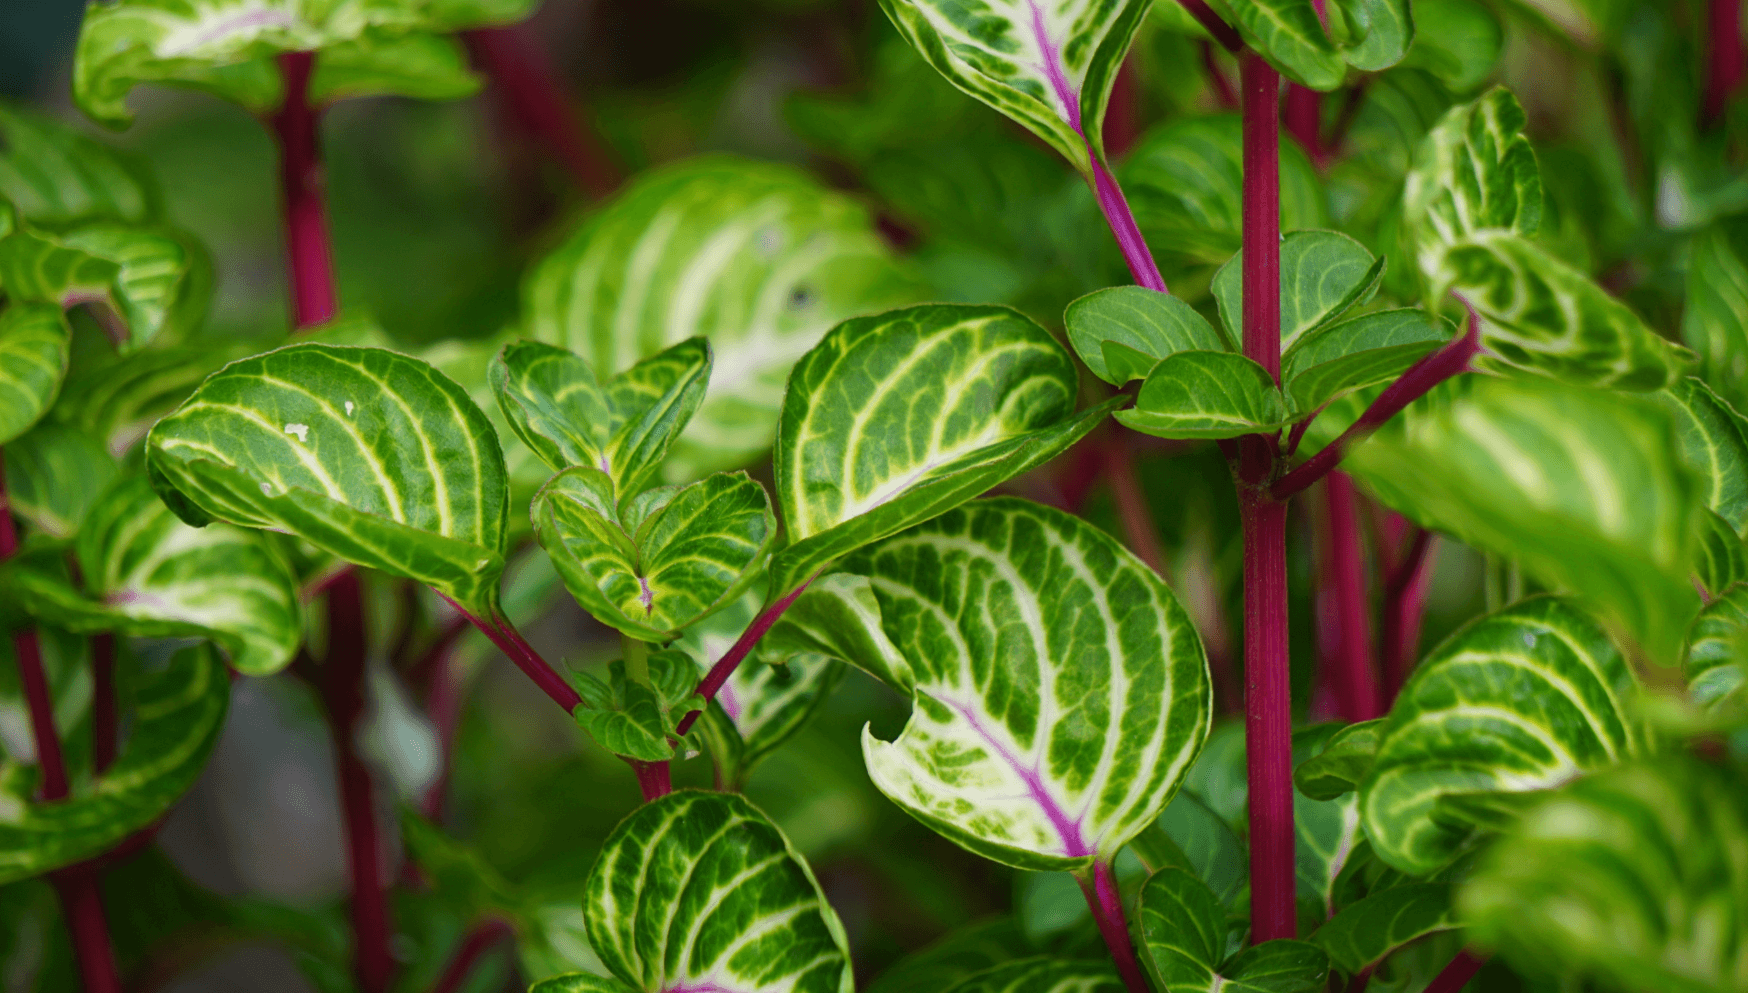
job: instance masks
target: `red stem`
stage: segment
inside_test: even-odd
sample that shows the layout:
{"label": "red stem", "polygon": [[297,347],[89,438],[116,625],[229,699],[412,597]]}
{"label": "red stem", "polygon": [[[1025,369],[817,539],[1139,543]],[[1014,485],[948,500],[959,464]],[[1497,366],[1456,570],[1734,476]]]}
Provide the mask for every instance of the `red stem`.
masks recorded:
{"label": "red stem", "polygon": [[1418,655],[1418,647],[1428,588],[1436,555],[1437,537],[1428,531],[1415,527],[1407,552],[1392,570],[1386,581],[1382,630],[1383,670],[1388,700],[1392,702],[1403,686]]}
{"label": "red stem", "polygon": [[1241,58],[1241,86],[1243,101],[1243,207],[1242,212],[1243,354],[1262,365],[1278,383],[1280,378],[1280,309],[1279,74],[1258,55],[1247,54]]}
{"label": "red stem", "polygon": [[1077,875],[1077,879],[1125,986],[1132,993],[1150,993],[1150,988],[1137,959],[1119,892],[1109,865],[1103,859],[1094,862],[1092,882]]}
{"label": "red stem", "polygon": [[1286,130],[1300,145],[1315,164],[1322,165],[1326,156],[1320,133],[1321,127],[1321,97],[1319,93],[1296,83],[1289,83],[1285,100],[1284,117]]}
{"label": "red stem", "polygon": [[1107,441],[1105,455],[1105,471],[1128,544],[1136,556],[1161,576],[1165,575],[1163,547],[1152,515],[1134,472],[1132,450],[1121,433],[1113,430]]}
{"label": "red stem", "polygon": [[1459,993],[1480,970],[1488,959],[1476,955],[1465,949],[1459,952],[1456,956],[1426,988],[1424,993]]}
{"label": "red stem", "polygon": [[546,53],[518,26],[472,29],[461,34],[477,66],[491,77],[497,98],[506,115],[539,143],[544,150],[569,172],[578,187],[594,200],[609,194],[622,179],[611,155],[597,137],[578,123],[577,115]]}
{"label": "red stem", "polygon": [[1708,51],[1708,77],[1704,108],[1705,120],[1709,123],[1717,121],[1723,116],[1728,100],[1748,72],[1748,57],[1745,57],[1741,18],[1741,0],[1710,0],[1707,37]]}
{"label": "red stem", "polygon": [[1239,53],[1244,47],[1244,43],[1237,30],[1230,26],[1206,4],[1205,0],[1177,0],[1180,4],[1214,39],[1230,52]]}
{"label": "red stem", "polygon": [[327,594],[328,650],[322,669],[322,694],[328,711],[335,752],[352,890],[351,910],[355,942],[355,972],[363,993],[382,993],[389,988],[395,967],[390,947],[392,929],[380,862],[380,839],[376,823],[370,772],[356,751],[355,739],[365,710],[366,636],[362,591],[356,572],[350,569],[332,583]]}
{"label": "red stem", "polygon": [[1365,553],[1357,520],[1355,487],[1350,476],[1335,470],[1324,481],[1325,532],[1323,573],[1324,589],[1319,592],[1328,599],[1329,613],[1321,619],[1333,626],[1332,663],[1328,675],[1342,720],[1353,723],[1375,719],[1381,712],[1373,651]]}
{"label": "red stem", "polygon": [[576,690],[533,649],[506,618],[500,617],[485,619],[473,615],[445,595],[445,600],[465,616],[529,677],[544,692],[569,715],[583,702]]}
{"label": "red stem", "polygon": [[1120,158],[1134,146],[1141,133],[1139,83],[1133,59],[1126,58],[1116,75],[1108,102],[1102,129],[1103,143],[1108,154]]}
{"label": "red stem", "polygon": [[114,676],[114,635],[102,632],[92,638],[93,706],[93,762],[95,771],[100,774],[112,764],[117,754],[117,733],[118,725],[116,691]]}
{"label": "red stem", "polygon": [[1348,448],[1388,421],[1408,405],[1444,381],[1467,370],[1473,357],[1480,352],[1479,319],[1471,310],[1467,331],[1420,360],[1381,393],[1358,419],[1331,443],[1275,483],[1271,491],[1277,499],[1285,499],[1305,489],[1334,469]]}
{"label": "red stem", "polygon": [[69,786],[61,746],[54,723],[52,697],[42,662],[37,634],[33,628],[23,628],[13,633],[13,642],[21,681],[28,708],[42,781],[40,795],[44,801],[60,800],[68,795]]}
{"label": "red stem", "polygon": [[649,762],[632,759],[626,759],[636,777],[645,802],[653,801],[672,792],[669,763],[665,761]]}
{"label": "red stem", "polygon": [[425,710],[436,731],[439,748],[439,767],[437,776],[421,798],[420,809],[423,816],[434,823],[440,821],[453,768],[454,750],[463,698],[451,651],[452,639],[440,644],[441,649],[428,664],[428,677],[425,695]]}
{"label": "red stem", "polygon": [[1122,251],[1133,278],[1138,285],[1163,293],[1169,291],[1133,216],[1132,212],[1115,178],[1091,151],[1089,145],[1089,156],[1092,160],[1095,193],[1101,210]]}
{"label": "red stem", "polygon": [[308,83],[313,71],[314,52],[296,52],[279,55],[279,68],[285,85],[282,105],[270,120],[280,148],[280,170],[294,328],[302,329],[328,323],[337,313],[337,293],[324,199],[319,136],[319,111],[308,102]]}
{"label": "red stem", "polygon": [[1200,43],[1200,48],[1204,72],[1207,77],[1219,107],[1228,110],[1237,110],[1240,105],[1239,96],[1225,72],[1221,69],[1215,56],[1213,43],[1205,40]]}
{"label": "red stem", "polygon": [[513,936],[514,931],[507,922],[499,918],[490,918],[477,924],[467,932],[452,955],[443,972],[431,988],[431,993],[455,993],[460,990],[479,960],[496,945]]}
{"label": "red stem", "polygon": [[[696,691],[708,703],[728,680],[738,666],[782,615],[806,589],[817,575],[811,577],[757,616],[740,637],[712,667],[701,681]],[[688,732],[702,712],[695,710],[686,714],[677,724],[676,731],[681,737]]]}
{"label": "red stem", "polygon": [[123,988],[115,964],[96,870],[86,865],[75,865],[52,874],[51,879],[60,899],[78,963],[84,993],[121,993]]}

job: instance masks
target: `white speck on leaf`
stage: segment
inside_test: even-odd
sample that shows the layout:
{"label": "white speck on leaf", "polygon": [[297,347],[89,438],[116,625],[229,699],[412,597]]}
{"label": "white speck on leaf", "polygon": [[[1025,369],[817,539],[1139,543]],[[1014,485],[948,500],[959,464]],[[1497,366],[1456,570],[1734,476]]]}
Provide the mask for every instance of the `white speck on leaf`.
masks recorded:
{"label": "white speck on leaf", "polygon": [[266,482],[261,482],[260,487],[264,495],[272,495],[272,487]]}
{"label": "white speck on leaf", "polygon": [[352,415],[354,411],[354,403],[351,401],[344,401],[344,407],[348,416]]}
{"label": "white speck on leaf", "polygon": [[287,434],[292,434],[297,436],[300,442],[307,443],[307,437],[310,429],[307,424],[295,423],[286,424],[283,431]]}

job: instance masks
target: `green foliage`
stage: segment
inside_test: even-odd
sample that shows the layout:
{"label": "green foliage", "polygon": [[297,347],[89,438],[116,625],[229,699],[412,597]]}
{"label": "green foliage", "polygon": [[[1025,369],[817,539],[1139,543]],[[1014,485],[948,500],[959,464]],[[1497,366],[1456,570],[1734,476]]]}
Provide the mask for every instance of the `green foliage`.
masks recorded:
{"label": "green foliage", "polygon": [[[1375,259],[1357,240],[1334,231],[1290,231],[1283,238],[1280,248],[1281,292],[1281,344],[1284,353],[1357,306],[1363,305],[1376,293],[1384,270],[1384,259]],[[1230,341],[1242,340],[1242,250],[1217,271],[1212,287]]]}
{"label": "green foliage", "polygon": [[1331,90],[1343,83],[1348,66],[1369,71],[1381,70],[1400,61],[1415,37],[1415,27],[1407,0],[1337,0],[1325,7],[1328,25],[1321,23],[1318,9],[1308,0],[1213,0],[1211,5],[1237,27],[1248,45],[1291,79],[1315,90]]}
{"label": "green foliage", "polygon": [[0,313],[0,370],[0,445],[24,433],[45,413],[59,392],[68,362],[68,329],[59,307],[47,304],[12,304]]}
{"label": "green foliage", "polygon": [[1350,976],[1356,975],[1377,963],[1402,946],[1436,932],[1450,930],[1459,926],[1452,905],[1452,887],[1443,883],[1413,883],[1385,889],[1350,904],[1315,932],[1310,940],[1327,952],[1333,965]]}
{"label": "green foliage", "polygon": [[1134,430],[1166,438],[1233,438],[1241,435],[1272,432],[1291,421],[1284,397],[1265,368],[1245,356],[1228,352],[1181,351],[1158,363],[1147,377],[1132,409],[1116,411],[1115,418]]}
{"label": "green foliage", "polygon": [[1176,297],[1134,286],[1108,288],[1078,299],[1068,307],[1064,319],[1072,346],[1093,373],[1113,385],[1121,386],[1135,379],[1144,379],[1159,361],[1181,351],[1216,351],[1231,350],[1226,341],[1200,314]]}
{"label": "green foliage", "polygon": [[1305,941],[1271,940],[1230,953],[1226,912],[1206,886],[1189,872],[1169,867],[1153,873],[1140,895],[1138,922],[1145,962],[1157,987],[1203,993],[1313,993],[1326,987],[1329,959],[1321,948]]}
{"label": "green foliage", "polygon": [[578,724],[601,746],[614,754],[643,761],[668,761],[675,756],[670,738],[677,738],[676,727],[679,718],[703,703],[691,693],[698,674],[689,656],[677,651],[664,651],[651,654],[645,661],[648,679],[647,683],[628,677],[623,660],[615,660],[609,666],[609,679],[604,682],[584,674],[577,681],[584,705],[572,713]]}

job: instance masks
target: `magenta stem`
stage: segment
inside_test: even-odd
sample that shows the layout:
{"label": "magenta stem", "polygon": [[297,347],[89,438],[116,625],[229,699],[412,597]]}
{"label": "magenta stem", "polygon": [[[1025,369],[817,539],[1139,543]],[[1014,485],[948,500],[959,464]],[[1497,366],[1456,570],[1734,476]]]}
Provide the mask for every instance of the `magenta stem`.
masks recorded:
{"label": "magenta stem", "polygon": [[1263,366],[1278,384],[1281,370],[1280,323],[1279,73],[1258,55],[1247,54],[1241,58],[1241,87],[1243,104],[1242,307],[1243,353]]}
{"label": "magenta stem", "polygon": [[1707,122],[1715,122],[1722,118],[1729,98],[1748,73],[1748,59],[1745,55],[1741,18],[1742,0],[1710,0],[1707,37],[1708,53],[1708,76],[1703,113]]}
{"label": "magenta stem", "polygon": [[118,721],[116,691],[114,675],[114,635],[106,632],[92,637],[93,707],[93,769],[100,774],[113,763],[117,755],[118,742],[117,737]]}
{"label": "magenta stem", "polygon": [[1325,162],[1325,151],[1321,136],[1321,97],[1318,92],[1296,83],[1290,83],[1287,88],[1284,110],[1285,127],[1288,132],[1303,149],[1314,163],[1320,166]]}
{"label": "magenta stem", "polygon": [[[759,614],[731,647],[712,667],[701,681],[696,691],[708,703],[717,694],[739,665],[774,624],[804,591],[817,575],[817,573]],[[676,732],[684,736],[702,713],[698,709],[686,714],[677,724]]]}
{"label": "magenta stem", "polygon": [[1271,491],[1277,499],[1285,499],[1303,490],[1333,470],[1351,445],[1364,438],[1388,421],[1408,405],[1444,381],[1468,370],[1472,359],[1480,352],[1479,317],[1471,310],[1467,331],[1417,362],[1381,393],[1358,419],[1336,439],[1275,483]]}
{"label": "magenta stem", "polygon": [[450,605],[465,616],[483,633],[543,691],[569,715],[583,702],[577,691],[532,648],[508,620],[500,616],[487,619],[478,617],[463,609],[458,603],[439,592]]}
{"label": "magenta stem", "polygon": [[64,918],[73,944],[83,990],[87,993],[121,993],[123,988],[116,967],[100,890],[98,870],[88,865],[75,865],[51,874],[51,880],[62,905]]}
{"label": "magenta stem", "polygon": [[1158,574],[1165,576],[1165,563],[1162,543],[1150,509],[1136,477],[1133,464],[1133,452],[1120,431],[1113,430],[1107,441],[1105,455],[1105,471],[1126,539],[1131,551]]}
{"label": "magenta stem", "polygon": [[424,700],[426,714],[436,731],[439,750],[439,766],[437,776],[420,799],[420,811],[425,818],[435,823],[441,821],[454,762],[454,751],[463,702],[463,696],[452,652],[453,639],[445,638],[439,644],[439,651],[430,657]]}
{"label": "magenta stem", "polygon": [[1095,191],[1101,210],[1122,252],[1133,277],[1138,285],[1160,292],[1169,292],[1123,194],[1116,180],[1092,152],[1089,145],[1089,154],[1092,158]]}
{"label": "magenta stem", "polygon": [[1428,591],[1437,549],[1437,537],[1429,531],[1413,527],[1413,534],[1406,552],[1391,571],[1386,581],[1382,630],[1383,670],[1388,700],[1392,702],[1403,686],[1418,656],[1418,647]]}
{"label": "magenta stem", "polygon": [[649,762],[632,759],[626,759],[635,774],[645,802],[653,801],[672,792],[669,763],[665,761]]}
{"label": "magenta stem", "polygon": [[1132,993],[1150,993],[1150,987],[1139,964],[1130,934],[1120,894],[1108,863],[1101,859],[1094,862],[1092,882],[1077,874],[1077,879],[1125,986]]}
{"label": "magenta stem", "polygon": [[324,198],[319,135],[319,112],[308,103],[308,86],[314,63],[314,52],[296,52],[279,55],[278,63],[284,83],[283,104],[270,120],[280,148],[280,171],[294,328],[303,329],[327,323],[337,314],[337,295]]}
{"label": "magenta stem", "polygon": [[349,570],[330,585],[327,595],[328,651],[321,669],[322,690],[334,746],[352,892],[351,913],[354,934],[355,974],[363,993],[384,993],[392,982],[395,965],[390,946],[393,931],[380,864],[380,837],[376,822],[371,774],[356,750],[356,740],[365,711],[366,635],[362,588],[355,570]]}
{"label": "magenta stem", "polygon": [[514,935],[514,929],[503,919],[494,917],[479,922],[466,933],[439,977],[431,988],[431,993],[458,993],[480,959],[494,947]]}
{"label": "magenta stem", "polygon": [[1455,957],[1425,989],[1424,993],[1459,993],[1474,977],[1486,963],[1487,959],[1473,954],[1469,950],[1463,949]]}
{"label": "magenta stem", "polygon": [[1244,43],[1239,33],[1210,8],[1204,0],[1178,0],[1181,6],[1219,43],[1230,52],[1239,53],[1244,47]]}
{"label": "magenta stem", "polygon": [[477,65],[490,76],[500,104],[507,116],[566,170],[580,189],[596,200],[609,194],[622,179],[610,153],[594,134],[582,127],[550,60],[520,26],[472,29],[461,34]]}
{"label": "magenta stem", "polygon": [[1238,94],[1232,83],[1216,59],[1212,42],[1204,40],[1199,45],[1204,72],[1207,77],[1219,108],[1227,110],[1235,110],[1239,108],[1240,102]]}
{"label": "magenta stem", "polygon": [[1329,599],[1330,610],[1325,620],[1333,625],[1331,668],[1327,674],[1343,721],[1354,723],[1375,719],[1381,712],[1373,650],[1365,552],[1357,516],[1355,487],[1351,476],[1335,470],[1324,481],[1324,593]]}

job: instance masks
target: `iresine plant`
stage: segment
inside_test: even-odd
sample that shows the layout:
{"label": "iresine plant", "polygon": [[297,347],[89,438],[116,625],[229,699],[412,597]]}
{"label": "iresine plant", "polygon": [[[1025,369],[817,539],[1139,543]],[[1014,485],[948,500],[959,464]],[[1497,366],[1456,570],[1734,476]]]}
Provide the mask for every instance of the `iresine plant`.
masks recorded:
{"label": "iresine plant", "polygon": [[[799,100],[795,128],[843,159],[924,245],[908,259],[888,245],[868,207],[792,166],[704,155],[638,175],[528,269],[518,325],[497,335],[412,349],[339,305],[319,180],[318,111],[337,99],[374,94],[453,99],[476,88],[453,33],[525,17],[524,3],[116,0],[88,10],[74,68],[74,99],[96,121],[125,127],[136,84],[194,86],[260,114],[279,138],[293,335],[265,350],[201,339],[214,268],[196,239],[171,225],[142,166],[79,132],[20,108],[0,107],[0,425],[7,512],[0,515],[5,766],[0,767],[0,883],[51,880],[84,988],[121,990],[107,889],[201,772],[223,729],[232,680],[292,670],[316,687],[332,730],[351,881],[346,941],[282,908],[210,901],[223,927],[292,943],[335,990],[460,989],[485,948],[509,934],[537,993],[846,993],[857,987],[852,938],[801,847],[743,792],[759,762],[794,743],[853,669],[909,704],[901,730],[859,736],[867,780],[898,810],[967,852],[1018,873],[1025,901],[1067,891],[1055,933],[1005,918],[968,925],[873,977],[875,993],[1459,991],[1498,953],[1499,975],[1526,988],[1713,991],[1748,989],[1748,701],[1748,421],[1748,241],[1729,215],[1747,202],[1727,148],[1740,48],[1712,47],[1707,88],[1667,83],[1684,117],[1632,147],[1657,170],[1657,266],[1687,268],[1686,347],[1657,332],[1573,240],[1586,223],[1532,144],[1525,109],[1494,77],[1506,26],[1647,69],[1630,35],[1674,31],[1663,4],[1521,2],[1501,16],[1476,0],[881,0],[895,34],[866,101]],[[643,793],[564,896],[566,923],[442,827],[444,779],[399,816],[407,874],[390,885],[373,771],[360,754],[375,591],[398,590],[414,606],[395,654],[441,724],[448,770],[464,631],[473,627],[602,749],[624,760]],[[1214,577],[1164,561],[1158,522],[1134,477],[1143,436],[1224,456],[1242,545],[1241,658],[1231,658]],[[1240,113],[1175,115],[1136,142],[1110,114],[1124,73],[1200,49],[1209,97]],[[1418,645],[1434,544],[1443,539],[1485,556],[1487,608],[1423,654]],[[1290,526],[1317,524],[1317,718],[1292,704]],[[581,670],[542,655],[518,629],[563,592],[619,641],[609,663]],[[434,889],[461,910],[457,926],[406,951],[397,890]],[[1070,475],[1090,455],[1118,505],[1121,539],[1080,514]],[[940,79],[1027,129],[1069,167],[1003,129]],[[1630,80],[1643,111],[1659,100],[1656,72]],[[1715,1],[1713,31],[1741,29]]]}

